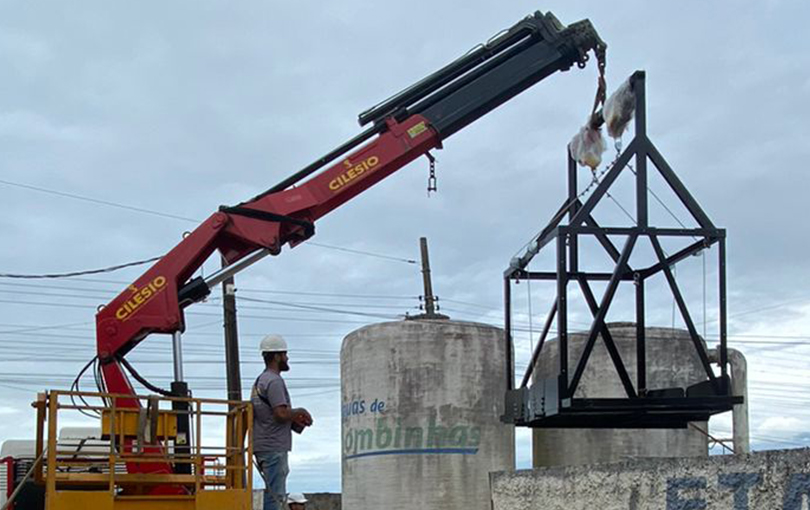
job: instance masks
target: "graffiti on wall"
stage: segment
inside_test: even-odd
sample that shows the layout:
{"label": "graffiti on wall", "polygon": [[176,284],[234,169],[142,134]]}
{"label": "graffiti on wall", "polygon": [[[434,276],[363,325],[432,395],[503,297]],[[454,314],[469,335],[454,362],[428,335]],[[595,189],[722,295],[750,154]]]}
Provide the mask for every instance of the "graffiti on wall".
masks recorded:
{"label": "graffiti on wall", "polygon": [[[708,508],[708,491],[713,490],[729,491],[732,495],[732,505],[729,510],[759,510],[750,505],[752,491],[763,490],[763,476],[759,473],[725,473],[717,475],[716,486],[710,487],[708,478],[703,476],[689,477],[675,477],[667,480],[666,497],[666,510],[703,510]],[[794,473],[787,478],[782,499],[781,510],[803,510],[810,506],[810,473]]]}
{"label": "graffiti on wall", "polygon": [[[482,433],[480,427],[466,422],[438,422],[435,416],[425,416],[409,417],[406,421],[395,414],[382,399],[367,400],[363,399],[356,399],[342,405],[343,432],[342,437],[344,459],[350,459],[382,455],[444,454],[459,455],[474,455],[478,453]],[[361,417],[366,417],[361,422],[355,420]]]}

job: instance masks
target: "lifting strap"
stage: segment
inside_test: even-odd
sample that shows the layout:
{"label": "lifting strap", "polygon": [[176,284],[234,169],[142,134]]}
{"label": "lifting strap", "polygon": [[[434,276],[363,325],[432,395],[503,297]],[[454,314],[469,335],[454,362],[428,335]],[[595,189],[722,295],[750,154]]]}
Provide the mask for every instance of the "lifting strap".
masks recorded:
{"label": "lifting strap", "polygon": [[258,385],[259,380],[261,377],[261,373],[254,383],[253,388],[255,391],[255,393],[261,401],[262,402],[266,405],[272,410],[273,408],[266,396],[262,394]]}

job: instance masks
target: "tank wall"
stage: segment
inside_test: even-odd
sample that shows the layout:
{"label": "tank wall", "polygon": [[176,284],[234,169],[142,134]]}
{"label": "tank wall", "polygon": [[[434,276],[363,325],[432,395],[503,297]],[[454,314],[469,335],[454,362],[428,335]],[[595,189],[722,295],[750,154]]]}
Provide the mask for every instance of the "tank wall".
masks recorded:
{"label": "tank wall", "polygon": [[[708,437],[691,427],[686,429],[534,429],[533,434],[533,466],[537,467],[615,462],[632,458],[655,457],[696,457],[708,455]],[[705,380],[706,376],[688,332],[664,328],[648,328],[646,335],[648,389],[680,388]],[[627,397],[600,335],[593,350],[576,393],[579,398]],[[636,385],[637,378],[636,359],[635,324],[609,324],[610,329],[632,381]],[[554,377],[559,371],[558,342],[552,341],[545,346],[534,372],[535,377]],[[584,333],[569,334],[569,375],[573,373],[587,339]],[[706,421],[693,424],[707,431]]]}
{"label": "tank wall", "polygon": [[368,326],[352,333],[344,339],[341,355],[342,406],[342,507],[356,509],[490,509],[489,472],[514,469],[514,428],[500,423],[506,386],[505,353],[502,330],[486,325],[448,321],[405,321]]}

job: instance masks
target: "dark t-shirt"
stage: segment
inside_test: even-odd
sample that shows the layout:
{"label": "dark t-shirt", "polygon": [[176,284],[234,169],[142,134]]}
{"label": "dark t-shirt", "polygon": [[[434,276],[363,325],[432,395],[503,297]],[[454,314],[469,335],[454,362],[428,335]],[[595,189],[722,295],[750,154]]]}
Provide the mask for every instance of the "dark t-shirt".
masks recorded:
{"label": "dark t-shirt", "polygon": [[[272,408],[281,405],[291,406],[290,398],[284,381],[280,375],[270,370],[265,370],[258,378],[250,396],[254,410],[253,420],[254,432],[254,452],[273,452],[290,451],[292,442],[291,429],[291,422],[279,423],[274,419]],[[264,396],[269,405],[261,400],[258,395]]]}

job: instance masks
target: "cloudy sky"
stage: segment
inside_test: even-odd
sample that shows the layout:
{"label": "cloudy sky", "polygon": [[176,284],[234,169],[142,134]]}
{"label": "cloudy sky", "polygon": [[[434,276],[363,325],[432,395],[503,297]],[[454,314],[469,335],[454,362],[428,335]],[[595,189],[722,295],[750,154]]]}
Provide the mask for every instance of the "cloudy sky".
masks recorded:
{"label": "cloudy sky", "polygon": [[[810,93],[810,58],[806,50],[810,4],[804,1],[718,2],[506,2],[460,1],[388,3],[347,0],[340,2],[0,2],[0,233],[0,273],[39,274],[98,268],[162,255],[221,204],[234,204],[268,188],[359,132],[357,113],[427,75],[536,9],[550,10],[566,23],[589,17],[609,45],[608,84],[612,90],[637,68],[647,70],[649,135],[716,224],[728,229],[730,344],[749,356],[753,447],[760,449],[808,446],[810,322],[806,163],[810,157],[806,99]],[[340,486],[339,349],[343,336],[360,326],[418,312],[421,279],[416,265],[419,236],[429,237],[435,289],[450,317],[499,324],[502,320],[501,274],[510,259],[555,212],[565,193],[565,145],[587,116],[595,89],[595,66],[553,76],[446,141],[438,156],[438,193],[427,197],[427,161],[420,159],[320,221],[313,241],[256,265],[237,277],[244,384],[247,389],[260,369],[256,344],[266,332],[284,333],[292,345],[289,384],[295,405],[310,407],[318,423],[295,447],[289,486],[292,490],[337,491]],[[93,313],[141,273],[138,269],[78,278],[47,280],[0,279],[0,441],[33,436],[33,414],[27,404],[45,388],[67,388],[94,351]],[[188,310],[188,330],[184,337],[188,379],[197,396],[225,396],[219,293],[210,299]],[[716,251],[683,263],[677,275],[708,343],[716,341]],[[168,387],[172,375],[169,342],[163,337],[147,339],[129,358],[155,383]],[[530,299],[523,286],[515,307],[520,328],[537,330],[554,295],[538,283]],[[629,196],[619,191],[596,212],[603,225],[626,225],[628,220],[616,203],[632,208]],[[651,297],[651,325],[672,326],[671,298]],[[531,338],[524,331],[516,336],[518,365],[525,367]],[[518,465],[530,464],[528,434],[518,433]],[[651,186],[680,219],[688,221],[657,181]],[[713,434],[728,436],[729,420],[724,415],[711,424]],[[652,216],[663,225],[676,221],[655,201]],[[629,307],[618,305],[608,320],[627,319]],[[209,275],[219,263],[211,260],[202,269]]]}

